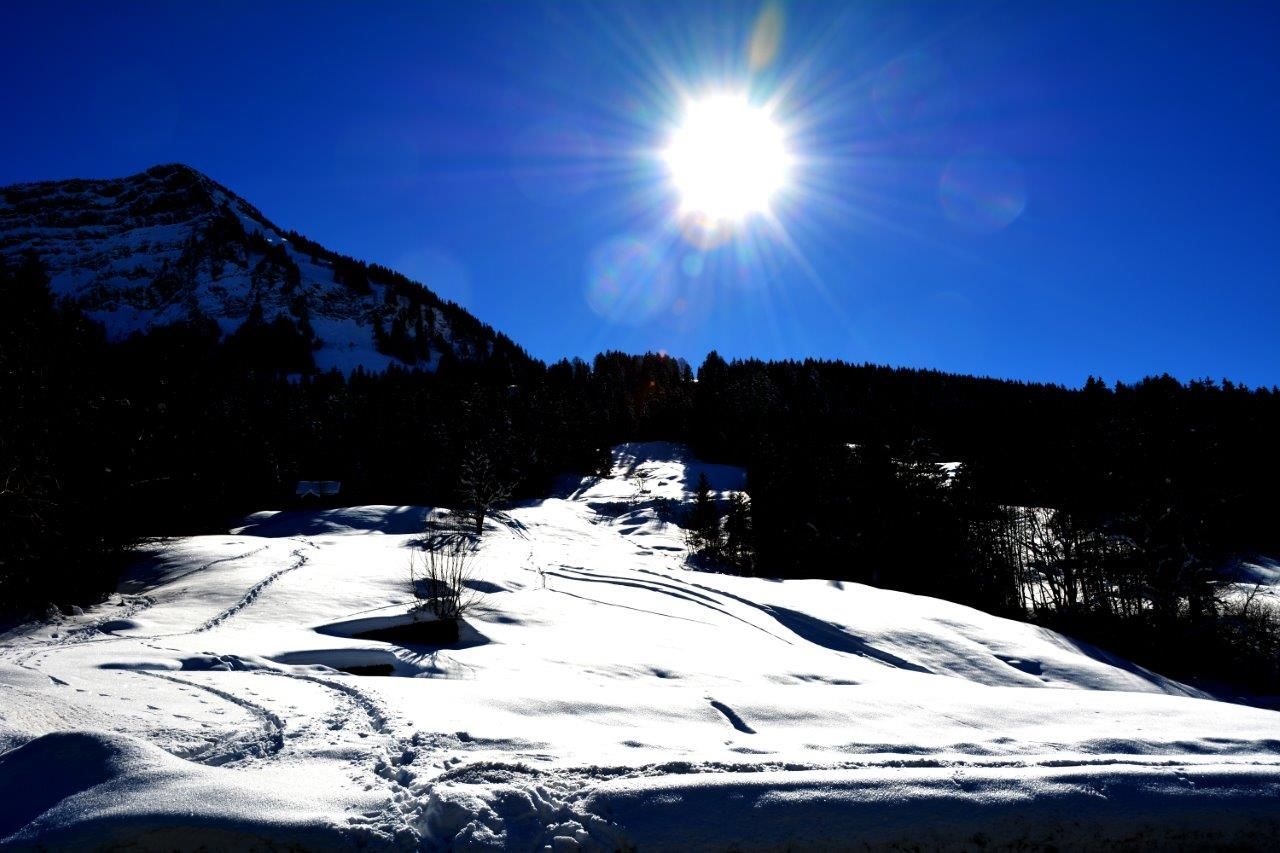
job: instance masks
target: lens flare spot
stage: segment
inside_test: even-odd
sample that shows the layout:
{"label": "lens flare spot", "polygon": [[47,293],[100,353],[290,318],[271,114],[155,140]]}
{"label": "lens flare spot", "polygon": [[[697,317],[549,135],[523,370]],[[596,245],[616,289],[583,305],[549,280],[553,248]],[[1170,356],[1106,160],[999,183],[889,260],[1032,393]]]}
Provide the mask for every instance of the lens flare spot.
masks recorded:
{"label": "lens flare spot", "polygon": [[668,307],[675,293],[670,266],[650,244],[634,237],[625,236],[609,240],[596,249],[589,258],[586,299],[592,311],[609,322],[636,325],[650,321]]}
{"label": "lens flare spot", "polygon": [[700,212],[688,212],[681,217],[678,224],[681,235],[689,245],[703,252],[707,252],[726,244],[733,235],[736,223],[712,217]]}
{"label": "lens flare spot", "polygon": [[962,154],[951,161],[944,170],[940,179],[939,200],[944,215],[952,222],[966,229],[981,232],[995,232],[1008,226],[1023,214],[1027,200],[1025,181],[1021,167],[1013,160],[990,152],[976,151]]}
{"label": "lens flare spot", "polygon": [[769,2],[764,5],[755,21],[748,46],[748,59],[751,70],[760,71],[771,65],[776,58],[781,44],[784,24],[782,9],[776,2]]}

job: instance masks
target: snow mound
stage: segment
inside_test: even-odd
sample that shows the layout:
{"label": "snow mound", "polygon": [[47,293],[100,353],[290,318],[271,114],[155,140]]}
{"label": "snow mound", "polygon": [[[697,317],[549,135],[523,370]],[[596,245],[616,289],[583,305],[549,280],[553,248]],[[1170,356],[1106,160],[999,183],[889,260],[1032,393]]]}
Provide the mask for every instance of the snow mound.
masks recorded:
{"label": "snow mound", "polygon": [[46,734],[0,756],[0,842],[8,849],[35,847],[42,849],[100,849],[127,845],[134,849],[214,848],[278,846],[323,847],[350,843],[330,821],[320,790],[293,791],[294,797],[225,771],[216,771],[186,762],[135,738],[106,733],[81,731]]}
{"label": "snow mound", "polygon": [[1280,588],[1280,561],[1261,556],[1247,561],[1242,561],[1234,568],[1233,579],[1238,583],[1245,585],[1253,585],[1269,588],[1269,592],[1273,593]]}
{"label": "snow mound", "polygon": [[715,497],[723,497],[746,488],[746,473],[740,467],[705,463],[693,457],[684,445],[668,442],[641,442],[618,445],[613,451],[613,470],[610,477],[585,479],[572,495],[573,499],[582,501],[598,512],[616,514],[641,507],[650,507],[662,502],[684,503],[691,500],[701,476],[705,476]]}
{"label": "snow mound", "polygon": [[244,525],[229,531],[234,534],[274,538],[361,533],[400,535],[419,533],[423,529],[424,509],[420,507],[398,506],[365,506],[315,511],[265,511],[248,516]]}
{"label": "snow mound", "polygon": [[1102,769],[949,768],[763,773],[692,774],[606,782],[588,797],[583,809],[626,829],[610,838],[619,849],[677,849],[691,851],[810,849],[845,849],[853,838],[868,849],[1075,849],[1252,848],[1266,845],[1280,827],[1274,801],[1280,790],[1274,778],[1252,773],[1190,770],[1175,776],[1119,767]]}

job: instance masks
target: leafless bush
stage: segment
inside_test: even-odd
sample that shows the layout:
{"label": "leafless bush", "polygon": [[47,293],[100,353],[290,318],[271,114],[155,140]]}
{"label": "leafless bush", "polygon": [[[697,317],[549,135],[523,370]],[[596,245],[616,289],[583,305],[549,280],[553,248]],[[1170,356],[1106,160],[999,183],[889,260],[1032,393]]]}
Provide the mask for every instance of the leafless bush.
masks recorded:
{"label": "leafless bush", "polygon": [[458,621],[478,600],[479,594],[468,585],[473,577],[475,551],[478,544],[478,536],[473,533],[467,519],[451,512],[433,512],[427,518],[424,533],[410,559],[408,584],[416,601],[414,614],[429,611],[441,620]]}
{"label": "leafless bush", "polygon": [[513,484],[509,476],[505,475],[489,454],[474,448],[463,461],[458,488],[463,507],[460,518],[465,518],[471,526],[473,533],[477,536],[482,533],[485,519],[512,496]]}
{"label": "leafless bush", "polygon": [[1228,621],[1236,635],[1235,646],[1252,653],[1264,661],[1270,661],[1273,668],[1278,667],[1277,660],[1280,655],[1280,601],[1259,583],[1246,592],[1220,598],[1218,604],[1222,617]]}

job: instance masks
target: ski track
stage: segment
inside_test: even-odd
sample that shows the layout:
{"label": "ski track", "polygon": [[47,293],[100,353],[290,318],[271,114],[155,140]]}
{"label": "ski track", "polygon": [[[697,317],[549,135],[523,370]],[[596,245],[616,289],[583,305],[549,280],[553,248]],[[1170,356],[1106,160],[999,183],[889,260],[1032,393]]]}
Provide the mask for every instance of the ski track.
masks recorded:
{"label": "ski track", "polygon": [[283,677],[315,683],[335,692],[339,693],[351,700],[353,704],[361,710],[368,719],[373,733],[386,734],[388,730],[388,716],[380,705],[361,690],[339,682],[308,674],[273,670],[260,670],[260,674]]}
{"label": "ski track", "polygon": [[[553,571],[545,571],[547,576],[587,582],[602,583],[645,590],[657,594],[665,595],[705,607],[763,633],[781,642],[792,645],[791,641],[777,635],[763,627],[717,606],[718,602],[706,595],[681,588],[673,584],[627,578],[615,575],[608,575],[586,570],[577,570],[563,567],[580,577],[572,577]],[[751,605],[768,612],[766,608],[759,605]],[[653,572],[645,573],[660,576]],[[736,599],[745,603],[744,599]]]}
{"label": "ski track", "polygon": [[280,752],[284,747],[284,736],[285,720],[269,709],[224,690],[197,682],[154,671],[138,670],[138,674],[171,682],[175,684],[204,691],[248,711],[262,723],[262,737],[245,747],[242,741],[229,739],[210,747],[211,753],[181,757],[206,765],[219,766],[251,757],[267,758]]}

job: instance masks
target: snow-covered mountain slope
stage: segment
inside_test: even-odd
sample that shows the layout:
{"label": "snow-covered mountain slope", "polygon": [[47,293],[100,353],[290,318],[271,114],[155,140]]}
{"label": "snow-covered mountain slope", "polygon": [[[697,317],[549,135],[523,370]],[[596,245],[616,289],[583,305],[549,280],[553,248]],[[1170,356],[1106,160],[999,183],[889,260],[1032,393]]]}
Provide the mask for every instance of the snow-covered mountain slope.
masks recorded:
{"label": "snow-covered mountain slope", "polygon": [[0,255],[14,258],[33,251],[48,268],[55,293],[75,298],[117,338],[155,326],[202,316],[215,320],[226,334],[243,325],[257,303],[267,324],[281,316],[316,343],[315,367],[383,369],[392,361],[431,368],[445,353],[466,360],[498,349],[513,358],[523,358],[513,343],[460,308],[391,271],[344,257],[271,223],[256,208],[215,181],[184,165],[165,165],[123,179],[44,182],[0,187]]}
{"label": "snow-covered mountain slope", "polygon": [[[1280,838],[1280,713],[1215,700],[1063,636],[935,599],[828,581],[776,581],[698,573],[683,568],[683,532],[669,519],[671,500],[688,501],[701,470],[722,491],[741,487],[741,471],[696,463],[677,447],[651,444],[618,447],[613,475],[491,519],[483,539],[473,587],[484,595],[455,646],[392,645],[355,635],[405,620],[408,560],[424,513],[420,507],[375,507],[257,514],[230,535],[176,539],[138,569],[110,601],[82,615],[21,627],[0,644],[0,813],[0,846],[115,844],[164,849],[296,842],[303,847],[575,849],[842,849],[899,845],[948,848],[1053,845],[1070,848],[1230,845],[1265,847]],[[341,670],[380,670],[393,677],[361,677]]]}

